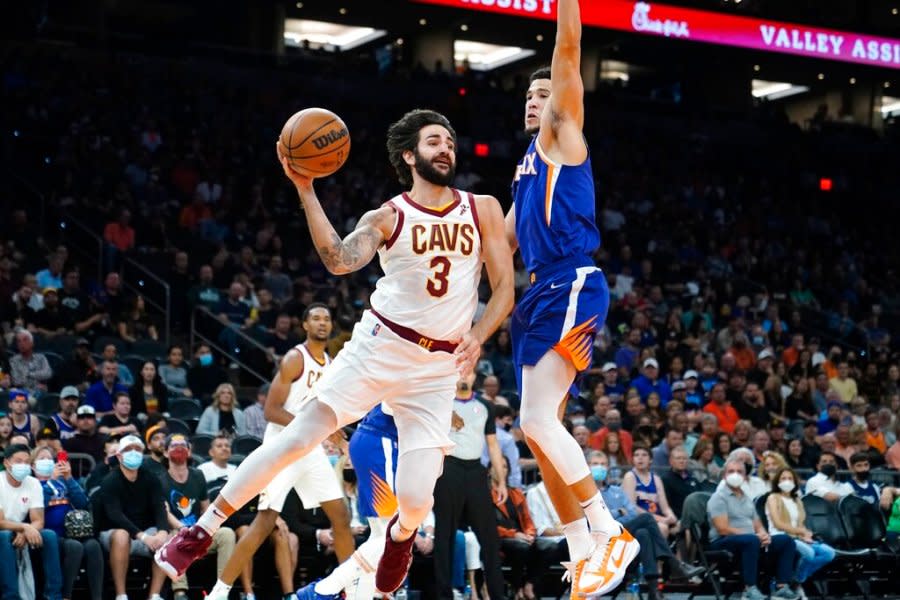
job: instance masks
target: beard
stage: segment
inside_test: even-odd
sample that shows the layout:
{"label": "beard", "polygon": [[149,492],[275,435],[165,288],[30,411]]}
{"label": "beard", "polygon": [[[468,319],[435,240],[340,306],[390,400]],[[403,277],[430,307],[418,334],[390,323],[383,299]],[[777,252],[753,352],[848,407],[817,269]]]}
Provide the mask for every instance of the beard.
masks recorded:
{"label": "beard", "polygon": [[417,150],[414,150],[415,162],[414,168],[424,180],[434,185],[441,186],[449,186],[452,182],[455,176],[456,167],[455,163],[450,165],[450,167],[446,174],[443,173],[435,168],[432,163],[425,159]]}

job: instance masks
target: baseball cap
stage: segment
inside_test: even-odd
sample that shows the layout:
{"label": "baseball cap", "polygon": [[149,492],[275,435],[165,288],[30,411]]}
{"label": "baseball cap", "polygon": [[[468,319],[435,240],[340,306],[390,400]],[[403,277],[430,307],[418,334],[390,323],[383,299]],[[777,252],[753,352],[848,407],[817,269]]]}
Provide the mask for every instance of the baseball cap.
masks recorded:
{"label": "baseball cap", "polygon": [[769,358],[774,358],[774,353],[768,348],[764,348],[758,355],[758,360],[763,360]]}
{"label": "baseball cap", "polygon": [[96,417],[96,412],[93,406],[87,404],[78,407],[76,414],[78,417],[87,416]]}
{"label": "baseball cap", "polygon": [[130,446],[135,445],[139,446],[142,450],[145,446],[144,442],[136,435],[126,435],[119,440],[118,449],[122,450]]}
{"label": "baseball cap", "polygon": [[787,423],[783,420],[779,418],[773,418],[770,424],[770,429],[779,428],[785,428]]}
{"label": "baseball cap", "polygon": [[833,400],[827,403],[827,409],[829,409],[833,407],[843,408],[844,406],[841,402]]}
{"label": "baseball cap", "polygon": [[617,370],[617,366],[616,363],[612,362],[607,362],[603,364],[601,371],[605,373],[611,370]]}
{"label": "baseball cap", "polygon": [[58,292],[57,288],[53,287],[44,287],[42,291],[42,295],[46,295],[50,293],[57,294],[58,294]]}
{"label": "baseball cap", "polygon": [[677,381],[672,384],[671,389],[673,392],[677,391],[686,390],[686,384],[682,381]]}
{"label": "baseball cap", "polygon": [[699,378],[698,374],[696,370],[687,370],[684,375],[683,379],[685,380],[690,379],[697,379]]}
{"label": "baseball cap", "polygon": [[8,401],[19,400],[25,400],[27,403],[28,395],[26,391],[19,389],[11,389],[8,393]]}
{"label": "baseball cap", "polygon": [[65,386],[60,393],[60,398],[80,397],[80,394],[78,390],[75,386]]}
{"label": "baseball cap", "polygon": [[161,434],[167,437],[170,433],[168,429],[164,426],[160,424],[151,427],[147,429],[144,436],[147,443],[157,434]]}
{"label": "baseball cap", "polygon": [[658,361],[654,358],[651,357],[644,360],[643,365],[645,368],[649,366],[653,367],[658,369],[659,367]]}
{"label": "baseball cap", "polygon": [[86,346],[90,347],[90,341],[83,337],[77,339],[75,345],[78,346]]}

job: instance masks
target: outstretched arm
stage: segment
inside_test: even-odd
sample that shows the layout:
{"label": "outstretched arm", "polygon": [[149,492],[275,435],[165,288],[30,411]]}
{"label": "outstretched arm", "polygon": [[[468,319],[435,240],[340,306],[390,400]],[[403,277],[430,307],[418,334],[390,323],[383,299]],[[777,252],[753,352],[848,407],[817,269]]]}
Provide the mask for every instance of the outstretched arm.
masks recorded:
{"label": "outstretched arm", "polygon": [[315,194],[311,179],[291,169],[286,158],[278,154],[286,175],[294,183],[306,214],[308,226],[315,246],[325,266],[330,273],[337,275],[347,274],[358,270],[369,263],[382,243],[389,238],[395,221],[394,209],[386,206],[365,213],[360,219],[354,231],[342,239],[334,229]]}
{"label": "outstretched arm", "polygon": [[551,93],[548,106],[543,112],[541,121],[540,136],[541,145],[552,154],[553,158],[567,164],[578,164],[586,158],[587,151],[582,134],[584,119],[584,89],[580,71],[581,55],[581,35],[582,31],[580,9],[578,0],[558,0],[557,32],[551,67]]}

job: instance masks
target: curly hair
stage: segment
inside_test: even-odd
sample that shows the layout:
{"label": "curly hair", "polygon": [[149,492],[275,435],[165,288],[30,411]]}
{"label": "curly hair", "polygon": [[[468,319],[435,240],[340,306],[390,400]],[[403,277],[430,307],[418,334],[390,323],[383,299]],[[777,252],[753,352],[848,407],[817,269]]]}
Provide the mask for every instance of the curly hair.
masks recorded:
{"label": "curly hair", "polygon": [[403,153],[407,151],[414,151],[419,141],[419,134],[421,129],[429,125],[439,125],[445,127],[450,133],[455,144],[457,139],[456,133],[449,121],[445,116],[435,111],[423,109],[416,109],[407,113],[399,120],[390,126],[387,133],[387,148],[390,162],[397,174],[400,184],[406,187],[411,187],[413,182],[411,168],[403,159]]}

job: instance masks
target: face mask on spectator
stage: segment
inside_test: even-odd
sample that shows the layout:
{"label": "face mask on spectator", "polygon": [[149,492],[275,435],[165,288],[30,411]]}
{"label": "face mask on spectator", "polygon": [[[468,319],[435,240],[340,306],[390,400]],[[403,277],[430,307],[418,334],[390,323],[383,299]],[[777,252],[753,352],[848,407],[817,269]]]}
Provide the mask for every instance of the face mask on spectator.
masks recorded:
{"label": "face mask on spectator", "polygon": [[789,480],[784,480],[777,483],[780,490],[786,493],[790,493],[795,487],[794,481]]}
{"label": "face mask on spectator", "polygon": [[143,461],[143,454],[139,451],[133,449],[122,454],[122,463],[124,467],[131,470],[135,470],[139,468]]}
{"label": "face mask on spectator", "polygon": [[170,449],[168,454],[170,462],[180,465],[186,463],[189,457],[190,453],[189,449],[187,447],[179,446]]}
{"label": "face mask on spectator", "polygon": [[602,482],[606,480],[607,474],[607,468],[602,465],[595,465],[591,467],[591,471],[593,479],[597,482]]}
{"label": "face mask on spectator", "polygon": [[205,354],[201,354],[198,358],[199,362],[201,366],[206,367],[211,366],[213,362],[213,356],[207,353]]}
{"label": "face mask on spectator", "polygon": [[336,465],[339,459],[339,455],[329,455],[328,458],[331,465],[333,467]]}
{"label": "face mask on spectator", "polygon": [[355,484],[357,481],[357,475],[354,469],[350,468],[344,468],[343,471],[343,479],[346,483],[351,484]]}
{"label": "face mask on spectator", "polygon": [[728,486],[732,488],[739,488],[744,481],[744,478],[741,474],[733,472],[728,474],[725,478],[725,481]]}
{"label": "face mask on spectator", "polygon": [[824,464],[821,469],[821,473],[827,477],[831,477],[835,475],[837,470],[835,465],[831,464]]}
{"label": "face mask on spectator", "polygon": [[617,421],[613,421],[615,422],[610,422],[607,426],[608,430],[610,431],[617,432],[621,430],[621,422]]}
{"label": "face mask on spectator", "polygon": [[43,477],[48,477],[52,475],[54,468],[54,460],[47,458],[43,459],[38,459],[35,463],[34,469],[37,475]]}
{"label": "face mask on spectator", "polygon": [[762,336],[754,336],[753,339],[753,344],[756,345],[762,345],[764,342],[764,337]]}
{"label": "face mask on spectator", "polygon": [[573,426],[575,426],[584,425],[585,421],[585,417],[576,417],[571,420]]}
{"label": "face mask on spectator", "polygon": [[22,483],[27,476],[31,474],[31,467],[26,463],[19,463],[11,465],[10,473],[15,480]]}

